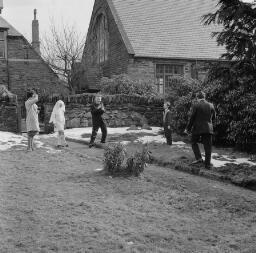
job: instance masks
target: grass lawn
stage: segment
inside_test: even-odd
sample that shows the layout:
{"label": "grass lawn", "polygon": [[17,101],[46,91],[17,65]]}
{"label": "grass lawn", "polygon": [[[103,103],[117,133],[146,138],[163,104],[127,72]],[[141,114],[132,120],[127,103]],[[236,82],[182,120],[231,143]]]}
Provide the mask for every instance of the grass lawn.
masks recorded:
{"label": "grass lawn", "polygon": [[[192,175],[161,166],[149,165],[141,178],[114,178],[105,176],[101,171],[102,165],[103,149],[91,148],[85,145],[70,142],[69,147],[56,152],[52,152],[56,139],[52,138],[40,139],[43,144],[35,152],[26,152],[22,149],[14,147],[6,151],[0,152],[0,234],[0,252],[11,253],[31,252],[36,253],[64,252],[89,253],[213,253],[217,252],[240,253],[255,253],[256,243],[256,203],[255,192],[227,184]],[[173,159],[187,153],[180,148],[172,153],[170,147],[162,145],[163,149],[172,154]],[[127,146],[129,153],[141,147]]]}

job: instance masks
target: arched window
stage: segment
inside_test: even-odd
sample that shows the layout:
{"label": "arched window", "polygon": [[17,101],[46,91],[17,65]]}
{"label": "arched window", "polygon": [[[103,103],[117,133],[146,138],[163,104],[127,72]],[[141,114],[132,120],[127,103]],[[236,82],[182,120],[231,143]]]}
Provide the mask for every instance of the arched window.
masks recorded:
{"label": "arched window", "polygon": [[107,20],[105,16],[106,15],[100,14],[97,18],[94,31],[95,32],[96,42],[96,53],[97,61],[98,63],[102,63],[108,60],[108,29]]}

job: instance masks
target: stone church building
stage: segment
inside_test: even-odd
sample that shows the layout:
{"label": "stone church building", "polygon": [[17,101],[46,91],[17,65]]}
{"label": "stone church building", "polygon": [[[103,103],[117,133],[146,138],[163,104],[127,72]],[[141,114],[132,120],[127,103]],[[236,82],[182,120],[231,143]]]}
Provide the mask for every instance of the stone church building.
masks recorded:
{"label": "stone church building", "polygon": [[94,6],[89,27],[81,65],[85,73],[80,84],[79,90],[83,90],[94,89],[99,83],[101,76],[109,77],[124,73],[135,79],[142,79],[149,82],[154,82],[159,92],[162,93],[164,88],[168,86],[168,82],[172,76],[177,75],[201,79],[205,77],[206,71],[202,66],[209,62],[218,61],[222,53],[224,53],[224,48],[217,46],[215,39],[211,37],[211,33],[217,29],[217,27],[211,26],[204,26],[201,21],[201,16],[214,10],[217,4],[217,0],[124,0],[95,0]]}
{"label": "stone church building", "polygon": [[[0,15],[0,85],[4,85],[13,93],[17,95],[19,101],[23,101],[26,94],[26,90],[29,88],[37,88],[39,94],[44,95],[56,93],[57,94],[66,93],[67,89],[60,81],[58,77],[40,56],[39,27],[38,21],[36,18],[36,9],[34,15],[34,19],[32,22],[32,44],[30,44],[24,36],[20,33]],[[3,9],[2,0],[0,2],[0,9]]]}

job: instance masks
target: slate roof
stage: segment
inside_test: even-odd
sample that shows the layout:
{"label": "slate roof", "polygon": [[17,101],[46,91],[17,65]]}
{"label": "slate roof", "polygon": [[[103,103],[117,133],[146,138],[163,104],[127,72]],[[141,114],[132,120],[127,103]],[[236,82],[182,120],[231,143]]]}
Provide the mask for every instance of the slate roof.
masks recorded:
{"label": "slate roof", "polygon": [[220,27],[214,26],[204,26],[201,22],[201,16],[210,12],[216,8],[217,0],[107,0],[108,3],[120,31],[129,53],[139,57],[165,58],[186,59],[217,59],[225,52],[225,48],[217,46],[216,40],[210,36],[212,31],[220,30]]}
{"label": "slate roof", "polygon": [[1,16],[0,17],[0,28],[8,28],[8,36],[22,36],[22,34],[21,34],[11,25]]}

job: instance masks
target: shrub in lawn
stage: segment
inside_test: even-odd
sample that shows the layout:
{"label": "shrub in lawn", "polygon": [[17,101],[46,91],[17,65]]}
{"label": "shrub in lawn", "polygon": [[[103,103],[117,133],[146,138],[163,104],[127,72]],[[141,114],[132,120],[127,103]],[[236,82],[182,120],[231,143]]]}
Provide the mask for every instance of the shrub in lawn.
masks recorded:
{"label": "shrub in lawn", "polygon": [[104,169],[106,172],[106,173],[114,176],[115,175],[122,173],[123,167],[122,165],[124,161],[126,152],[124,146],[120,143],[109,146],[107,146],[104,153]]}
{"label": "shrub in lawn", "polygon": [[142,152],[135,151],[137,152],[136,153],[128,158],[126,164],[126,172],[131,175],[133,175],[137,177],[143,172],[146,165],[146,163],[150,161],[150,151],[149,151],[147,146],[144,146]]}
{"label": "shrub in lawn", "polygon": [[[104,169],[107,174],[113,176],[135,176],[137,177],[143,172],[147,162],[149,162],[150,158],[150,151],[149,151],[147,146],[145,146],[141,152],[136,152],[132,155],[128,157],[125,155],[127,154],[125,149],[123,145],[119,143],[114,145],[106,147],[104,155]],[[126,158],[126,164],[123,163]]]}

